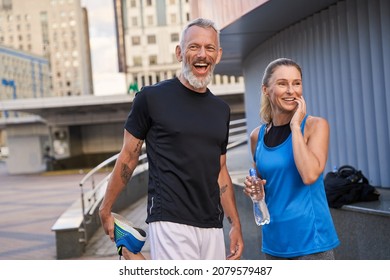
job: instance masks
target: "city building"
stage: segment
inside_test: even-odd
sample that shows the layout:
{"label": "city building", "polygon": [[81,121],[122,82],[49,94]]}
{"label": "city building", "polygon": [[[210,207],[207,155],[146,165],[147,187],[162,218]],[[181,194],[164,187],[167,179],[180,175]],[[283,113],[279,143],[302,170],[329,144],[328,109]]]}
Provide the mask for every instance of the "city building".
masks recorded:
{"label": "city building", "polygon": [[[43,57],[48,60],[50,69],[51,85],[51,96],[66,96],[89,95],[93,94],[92,75],[90,56],[87,13],[85,9],[81,7],[80,0],[38,0],[34,1],[16,0],[2,0],[0,3],[0,45],[23,51]],[[20,95],[20,97],[41,97],[32,90],[29,95]]]}
{"label": "city building", "polygon": [[[0,45],[0,100],[14,100],[22,98],[41,97],[46,97],[51,96],[51,88],[49,62],[46,58],[26,52],[6,47]],[[0,147],[1,151],[0,158],[8,156],[8,148],[6,142],[6,131],[0,124]],[[28,114],[15,112],[10,113],[7,111],[0,110],[0,119],[8,120],[28,116]]]}
{"label": "city building", "polygon": [[15,99],[20,98],[43,97],[51,96],[50,68],[48,60],[44,57],[0,45],[0,77],[1,81],[0,88],[0,99]]}

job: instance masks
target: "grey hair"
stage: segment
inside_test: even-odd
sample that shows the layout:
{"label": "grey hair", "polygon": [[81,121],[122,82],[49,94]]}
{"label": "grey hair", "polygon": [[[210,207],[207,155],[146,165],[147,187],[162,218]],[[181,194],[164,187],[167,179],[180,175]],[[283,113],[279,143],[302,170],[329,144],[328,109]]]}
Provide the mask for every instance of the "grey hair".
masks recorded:
{"label": "grey hair", "polygon": [[217,46],[219,49],[220,45],[220,32],[215,23],[215,22],[209,19],[202,18],[198,18],[188,23],[183,30],[181,35],[180,46],[180,47],[183,51],[184,47],[184,40],[185,36],[188,31],[189,28],[193,26],[196,26],[204,28],[210,28],[214,29],[217,34]]}

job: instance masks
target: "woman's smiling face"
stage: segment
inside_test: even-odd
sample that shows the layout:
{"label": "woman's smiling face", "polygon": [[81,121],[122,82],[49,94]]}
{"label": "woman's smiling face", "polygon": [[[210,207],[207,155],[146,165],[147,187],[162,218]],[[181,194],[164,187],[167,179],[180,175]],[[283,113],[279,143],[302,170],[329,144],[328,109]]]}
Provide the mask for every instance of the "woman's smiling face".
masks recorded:
{"label": "woman's smiling face", "polygon": [[289,66],[281,65],[276,68],[273,73],[269,81],[269,85],[264,87],[264,92],[268,97],[270,101],[272,108],[273,112],[284,111],[282,112],[288,111],[289,112],[294,111],[297,105],[294,99],[301,98],[303,89],[302,86],[302,79],[300,71],[294,66]]}

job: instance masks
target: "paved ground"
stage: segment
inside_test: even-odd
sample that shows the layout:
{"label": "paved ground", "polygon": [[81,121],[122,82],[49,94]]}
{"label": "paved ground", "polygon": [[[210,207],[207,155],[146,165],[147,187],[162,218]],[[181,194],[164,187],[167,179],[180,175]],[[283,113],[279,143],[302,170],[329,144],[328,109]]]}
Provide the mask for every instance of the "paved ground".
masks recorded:
{"label": "paved ground", "polygon": [[[51,228],[57,219],[80,195],[79,183],[84,175],[77,172],[28,175],[7,175],[4,162],[0,162],[0,207],[1,211],[0,220],[0,260],[51,260],[56,259],[56,252],[55,235]],[[89,242],[85,254],[80,259],[118,259],[115,246],[103,232],[100,228]],[[246,144],[228,151],[228,166],[233,180],[241,184],[250,164]],[[144,222],[146,213],[146,199],[142,200],[120,213],[136,224],[148,228]],[[100,173],[94,178],[97,182],[109,173]],[[147,257],[150,244],[146,243],[142,251]]]}
{"label": "paved ground", "polygon": [[[51,175],[44,174],[32,175],[8,175],[5,170],[5,165],[2,161],[0,164],[0,207],[1,211],[0,220],[0,259],[19,260],[45,260],[56,259],[55,235],[51,228],[57,219],[80,195],[79,183],[84,175],[73,172],[70,174],[59,174],[55,173]],[[102,173],[97,175],[96,179],[101,176],[106,175]]]}

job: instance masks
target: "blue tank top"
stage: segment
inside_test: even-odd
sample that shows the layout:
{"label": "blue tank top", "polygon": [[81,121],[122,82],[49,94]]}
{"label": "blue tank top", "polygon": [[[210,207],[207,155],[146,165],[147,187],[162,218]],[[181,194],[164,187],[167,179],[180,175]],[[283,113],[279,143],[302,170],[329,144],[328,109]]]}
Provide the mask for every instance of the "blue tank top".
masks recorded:
{"label": "blue tank top", "polygon": [[[271,223],[262,227],[262,252],[279,257],[287,258],[306,255],[326,251],[332,249],[339,245],[338,237],[333,222],[327,202],[322,174],[312,185],[305,185],[302,180],[299,174],[294,161],[292,146],[292,134],[281,144],[275,147],[267,147],[264,143],[264,136],[267,125],[262,125],[259,132],[257,146],[255,152],[254,158],[257,168],[263,179],[267,180],[265,187],[266,198],[271,218]],[[301,125],[301,130],[303,134],[307,116],[306,115]]]}

